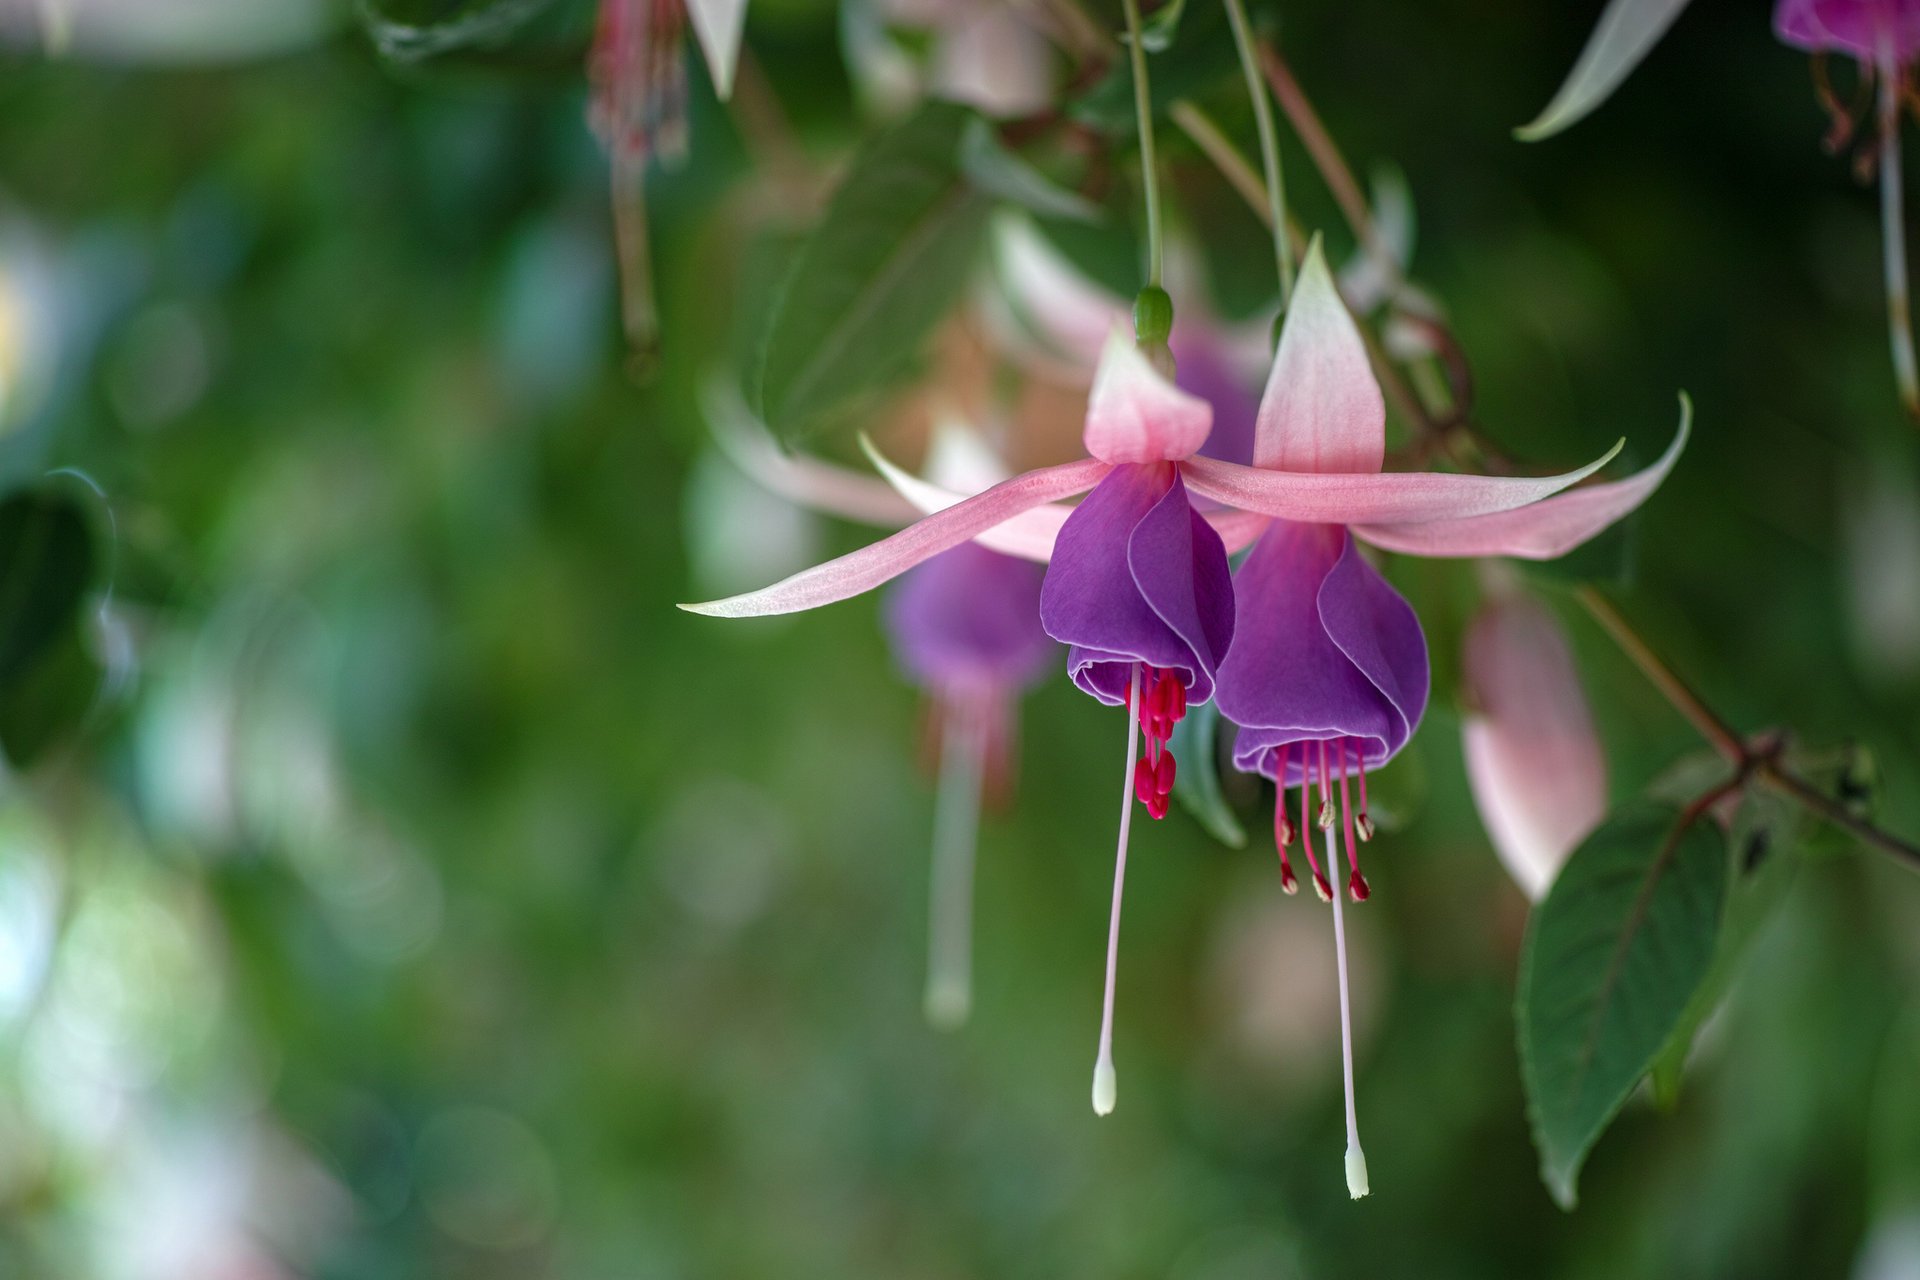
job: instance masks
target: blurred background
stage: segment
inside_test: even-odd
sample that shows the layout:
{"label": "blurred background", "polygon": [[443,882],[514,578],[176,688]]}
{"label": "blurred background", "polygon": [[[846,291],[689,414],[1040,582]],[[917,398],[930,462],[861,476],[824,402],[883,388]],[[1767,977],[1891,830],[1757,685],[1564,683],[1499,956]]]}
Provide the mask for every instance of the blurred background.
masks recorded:
{"label": "blurred background", "polygon": [[[1808,860],[1699,1047],[1674,1110],[1636,1100],[1598,1146],[1570,1215],[1539,1184],[1514,1051],[1513,976],[1527,911],[1478,824],[1461,766],[1458,647],[1474,603],[1471,565],[1388,561],[1434,646],[1436,696],[1415,745],[1377,780],[1397,823],[1369,851],[1373,900],[1353,911],[1358,1102],[1374,1194],[1346,1200],[1333,958],[1321,904],[1281,894],[1267,842],[1227,849],[1184,812],[1135,827],[1116,1038],[1124,1105],[1103,1121],[1088,1111],[1122,741],[1119,717],[1052,677],[1023,701],[1014,799],[981,826],[972,1022],[943,1035],[921,1017],[933,780],[919,753],[925,707],[891,663],[873,597],[785,620],[726,624],[672,607],[760,584],[874,536],[767,495],[717,453],[700,394],[757,339],[776,275],[829,179],[886,108],[850,63],[853,21],[827,0],[753,0],[740,91],[723,107],[688,43],[688,161],[646,176],[660,352],[642,362],[624,339],[606,159],[587,123],[591,2],[553,0],[425,57],[372,5],[88,1],[50,56],[30,5],[11,0],[0,95],[0,478],[59,547],[76,619],[0,701],[0,1276],[166,1280],[417,1277],[1055,1277],[1920,1276],[1920,884],[1865,851]],[[1874,191],[1827,153],[1807,58],[1774,42],[1761,0],[1691,11],[1606,109],[1554,142],[1514,142],[1582,46],[1598,4],[1255,3],[1355,166],[1403,174],[1418,216],[1413,275],[1445,308],[1474,365],[1477,421],[1513,457],[1570,466],[1622,437],[1643,464],[1669,439],[1679,387],[1697,404],[1694,444],[1635,525],[1621,605],[1737,725],[1872,751],[1886,825],[1920,832],[1920,433],[1900,415],[1888,368]],[[1271,259],[1258,225],[1194,148],[1163,130],[1171,214],[1223,321],[1271,322]],[[1623,799],[1701,746],[1601,634],[1547,588],[1567,623]],[[1294,208],[1344,260],[1353,242],[1284,126]],[[1231,73],[1200,97],[1246,147],[1250,117]],[[1053,407],[1048,461],[1072,450],[1078,407]],[[927,43],[891,18],[881,33],[911,65]],[[1137,202],[1124,162],[1115,207]]]}

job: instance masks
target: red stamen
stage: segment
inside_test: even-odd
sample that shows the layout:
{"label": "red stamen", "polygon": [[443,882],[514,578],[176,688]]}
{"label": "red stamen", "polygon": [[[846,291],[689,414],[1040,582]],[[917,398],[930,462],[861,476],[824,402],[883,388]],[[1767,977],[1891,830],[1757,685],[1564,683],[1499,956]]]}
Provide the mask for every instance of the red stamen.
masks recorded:
{"label": "red stamen", "polygon": [[1371,841],[1375,832],[1374,825],[1369,815],[1364,748],[1356,746],[1357,773],[1359,786],[1359,809],[1355,819],[1358,836],[1362,842]]}
{"label": "red stamen", "polygon": [[1297,879],[1291,867],[1287,850],[1293,839],[1292,827],[1286,816],[1284,786],[1276,794],[1274,817],[1274,830],[1275,842],[1280,864],[1282,890],[1290,896],[1298,892]]}
{"label": "red stamen", "polygon": [[1348,883],[1348,890],[1353,902],[1363,902],[1370,896],[1370,888],[1358,865],[1353,812],[1349,805],[1346,763],[1348,740],[1343,739],[1338,747],[1341,765],[1339,773],[1340,805],[1344,819],[1343,823],[1346,855],[1351,871]]}
{"label": "red stamen", "polygon": [[[1330,883],[1322,870],[1314,847],[1313,830],[1308,821],[1308,802],[1311,783],[1311,767],[1310,758],[1303,763],[1300,787],[1300,801],[1302,846],[1308,857],[1315,889],[1323,902],[1333,900]],[[1324,762],[1324,746],[1321,754]]]}

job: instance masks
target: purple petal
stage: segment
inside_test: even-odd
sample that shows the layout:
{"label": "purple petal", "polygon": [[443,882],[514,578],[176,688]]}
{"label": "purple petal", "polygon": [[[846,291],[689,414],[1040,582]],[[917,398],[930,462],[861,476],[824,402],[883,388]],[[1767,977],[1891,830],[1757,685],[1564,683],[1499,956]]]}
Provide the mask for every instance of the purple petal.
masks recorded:
{"label": "purple petal", "polygon": [[962,544],[935,557],[904,575],[887,597],[882,618],[897,662],[912,681],[932,688],[991,685],[1014,687],[1030,684],[1044,671],[1056,648],[1040,625],[1040,591],[1044,572],[1039,566],[985,549],[977,544]]}
{"label": "purple petal", "polygon": [[1882,39],[1896,62],[1909,61],[1920,48],[1920,6],[1909,0],[1779,0],[1774,15],[1775,34],[1785,43],[1812,52],[1834,51],[1846,53],[1864,62],[1879,62]]}
{"label": "purple petal", "polygon": [[[1429,686],[1425,640],[1413,611],[1358,554],[1343,527],[1275,521],[1236,574],[1237,622],[1235,642],[1219,672],[1218,698],[1222,714],[1242,727],[1233,752],[1238,769],[1276,776],[1280,745],[1355,738],[1368,768],[1377,768],[1404,746],[1424,711]],[[1303,751],[1290,760],[1286,784],[1298,783],[1305,762]]]}
{"label": "purple petal", "polygon": [[1176,469],[1158,465],[1127,465],[1116,468],[1074,511],[1061,530],[1042,590],[1041,620],[1049,635],[1070,645],[1069,674],[1082,690],[1110,705],[1123,703],[1133,662],[1179,671],[1195,704],[1211,698],[1219,657],[1228,650],[1233,631],[1232,581],[1219,535],[1195,513]]}
{"label": "purple petal", "polygon": [[1198,452],[1203,456],[1244,465],[1252,462],[1257,401],[1244,380],[1238,375],[1218,335],[1196,323],[1177,323],[1170,344],[1175,360],[1175,385],[1212,405],[1212,430]]}

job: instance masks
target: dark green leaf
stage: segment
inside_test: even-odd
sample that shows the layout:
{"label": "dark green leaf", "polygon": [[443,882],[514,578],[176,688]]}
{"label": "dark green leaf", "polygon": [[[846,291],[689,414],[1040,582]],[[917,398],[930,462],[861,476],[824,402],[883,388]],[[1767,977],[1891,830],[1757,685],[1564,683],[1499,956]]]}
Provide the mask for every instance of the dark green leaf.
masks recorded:
{"label": "dark green leaf", "polygon": [[94,552],[88,521],[74,499],[51,491],[19,491],[0,501],[0,685],[21,676],[60,636],[73,630],[92,578]]}
{"label": "dark green leaf", "polygon": [[790,440],[818,427],[823,416],[859,394],[876,389],[911,359],[961,290],[975,261],[991,200],[960,173],[959,143],[973,114],[953,104],[932,103],[870,143],[855,160],[818,227],[805,243],[771,318],[756,390],[759,413],[777,433]]}
{"label": "dark green leaf", "polygon": [[0,684],[0,753],[14,769],[27,769],[44,753],[77,730],[92,707],[100,686],[101,672],[76,625],[62,633],[29,668]]}
{"label": "dark green leaf", "polygon": [[497,43],[515,32],[520,26],[553,4],[554,0],[361,0],[360,13],[374,44],[384,56],[401,61],[415,61],[459,47]]}
{"label": "dark green leaf", "polygon": [[1099,222],[1104,215],[1101,207],[1076,192],[1063,187],[1002,144],[992,124],[979,117],[969,120],[962,137],[960,155],[963,172],[977,187],[1039,214],[1083,222]]}
{"label": "dark green leaf", "polygon": [[1221,785],[1219,729],[1221,722],[1216,704],[1209,702],[1192,708],[1176,726],[1170,745],[1178,763],[1173,794],[1183,806],[1214,838],[1234,849],[1246,847],[1247,834],[1228,801]]}
{"label": "dark green leaf", "polygon": [[1685,1062],[1697,1033],[1725,997],[1755,939],[1784,902],[1802,857],[1802,847],[1810,820],[1805,813],[1766,790],[1754,789],[1744,796],[1730,832],[1734,864],[1725,913],[1712,966],[1651,1069],[1650,1082],[1657,1103],[1669,1108],[1677,1099]]}
{"label": "dark green leaf", "polygon": [[1577,848],[1531,919],[1521,958],[1516,1014],[1521,1066],[1543,1179],[1563,1208],[1574,1204],[1578,1171],[1590,1149],[1674,1033],[1712,963],[1726,894],[1728,857],[1724,835],[1710,820],[1682,827],[1680,813],[1661,804],[1643,803],[1611,818]]}

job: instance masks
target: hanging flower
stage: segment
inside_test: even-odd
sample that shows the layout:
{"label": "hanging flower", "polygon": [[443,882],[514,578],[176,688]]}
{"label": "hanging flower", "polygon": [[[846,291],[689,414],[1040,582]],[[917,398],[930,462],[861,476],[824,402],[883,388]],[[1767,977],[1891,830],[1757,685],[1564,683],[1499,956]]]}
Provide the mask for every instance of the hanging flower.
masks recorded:
{"label": "hanging flower", "polygon": [[[1381,401],[1352,324],[1333,289],[1316,244],[1309,254],[1262,410],[1254,467],[1197,456],[1212,421],[1208,403],[1173,386],[1132,341],[1116,329],[1104,349],[1091,393],[1083,438],[1090,457],[1026,472],[967,498],[883,467],[883,473],[929,515],[888,538],[755,592],[682,608],[711,616],[746,617],[799,611],[851,598],[966,540],[1048,562],[1040,612],[1048,633],[1069,646],[1069,674],[1079,688],[1109,705],[1127,705],[1147,742],[1144,760],[1130,723],[1125,771],[1126,793],[1162,815],[1175,772],[1167,741],[1187,707],[1212,697],[1224,657],[1238,663],[1233,589],[1225,554],[1252,543],[1274,521],[1333,526],[1392,549],[1439,555],[1558,555],[1631,510],[1657,484],[1684,440],[1685,429],[1657,468],[1627,480],[1553,498],[1603,466],[1620,446],[1582,469],[1550,477],[1494,477],[1436,473],[1380,473]],[[1115,1102],[1111,1033],[1119,912],[1132,805],[1122,811],[1094,1105],[1104,1115]],[[1406,739],[1394,732],[1372,748],[1376,767]],[[1344,742],[1368,727],[1357,723],[1314,738]],[[1408,735],[1425,698],[1424,679],[1408,706]],[[1056,501],[1090,491],[1088,499],[1069,511]],[[1221,509],[1198,511],[1189,497],[1208,498]]]}
{"label": "hanging flower", "polygon": [[1564,631],[1549,609],[1510,582],[1501,580],[1465,636],[1463,670],[1468,708],[1462,727],[1465,763],[1476,806],[1496,851],[1517,885],[1533,901],[1543,897],[1570,853],[1605,817],[1608,795],[1606,760]]}
{"label": "hanging flower", "polygon": [[[1366,1195],[1368,1182],[1354,1114],[1339,864],[1336,829],[1344,846],[1346,897],[1364,902],[1371,888],[1358,863],[1358,846],[1374,835],[1367,807],[1367,772],[1384,766],[1409,742],[1424,713],[1431,684],[1426,641],[1413,610],[1359,552],[1355,536],[1397,551],[1427,556],[1506,555],[1546,558],[1563,554],[1635,508],[1662,480],[1685,442],[1686,419],[1661,463],[1631,479],[1567,493],[1502,512],[1408,522],[1363,522],[1330,514],[1272,520],[1235,576],[1240,627],[1217,683],[1220,713],[1240,727],[1232,753],[1237,768],[1275,780],[1274,828],[1283,887],[1291,893],[1298,887],[1288,851],[1299,836],[1317,893],[1333,905],[1341,991],[1348,1120],[1347,1175],[1352,1195]],[[1335,287],[1316,242],[1309,249],[1284,324],[1255,429],[1254,472],[1384,480],[1384,404],[1360,335]],[[1254,500],[1247,478],[1232,473],[1198,491],[1246,506]],[[1288,815],[1285,791],[1299,787],[1298,825]],[[1312,847],[1316,828],[1324,838],[1325,870]]]}
{"label": "hanging flower", "polygon": [[[1008,794],[1017,747],[1019,695],[1042,675],[1057,649],[1039,623],[1042,572],[1038,564],[967,542],[941,553],[904,574],[893,586],[881,615],[895,660],[907,678],[927,692],[937,786],[929,919],[929,959],[924,1007],[929,1021],[943,1030],[964,1024],[971,1008],[973,866],[983,801]],[[705,412],[716,439],[733,463],[760,484],[803,507],[863,522],[895,526],[910,522],[916,511],[891,486],[816,459],[781,452],[730,384],[715,379],[702,392]],[[977,432],[951,415],[936,420],[926,458],[927,483],[977,490],[1005,477],[1005,468]]]}
{"label": "hanging flower", "polygon": [[602,0],[587,63],[590,84],[589,123],[608,156],[624,324],[630,345],[642,362],[652,360],[658,336],[643,183],[648,163],[656,158],[670,166],[684,159],[687,148],[687,82],[682,49],[689,16],[720,99],[730,97],[744,22],[746,0]]}

